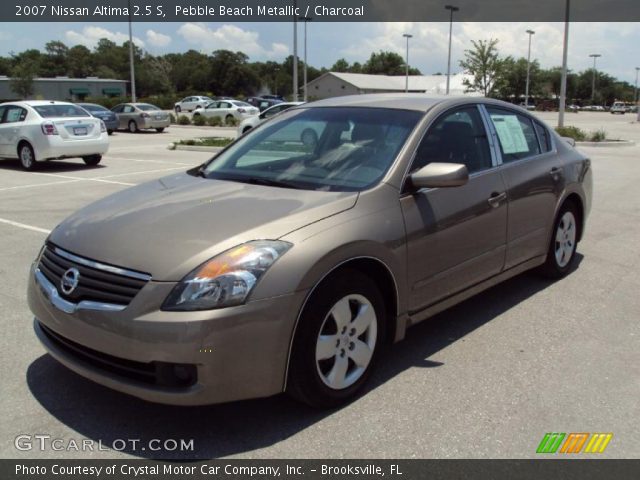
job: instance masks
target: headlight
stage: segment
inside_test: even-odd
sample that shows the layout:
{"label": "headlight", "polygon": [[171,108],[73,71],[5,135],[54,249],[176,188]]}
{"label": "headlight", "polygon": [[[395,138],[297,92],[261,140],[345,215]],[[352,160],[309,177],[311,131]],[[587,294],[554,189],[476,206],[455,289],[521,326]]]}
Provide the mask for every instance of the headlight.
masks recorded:
{"label": "headlight", "polygon": [[281,241],[260,240],[246,243],[231,249],[211,259],[186,276],[173,290],[164,303],[162,310],[186,311],[205,310],[226,307],[242,304],[246,299],[260,278],[278,258],[284,254],[292,245],[286,242]]}

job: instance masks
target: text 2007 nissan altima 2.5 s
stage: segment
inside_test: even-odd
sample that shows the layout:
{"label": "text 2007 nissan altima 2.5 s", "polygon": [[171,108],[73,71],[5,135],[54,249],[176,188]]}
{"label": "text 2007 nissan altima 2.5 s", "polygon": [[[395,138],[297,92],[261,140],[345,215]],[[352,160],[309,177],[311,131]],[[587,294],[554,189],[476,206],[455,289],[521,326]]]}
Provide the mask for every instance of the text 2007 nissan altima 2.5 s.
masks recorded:
{"label": "text 2007 nissan altima 2.5 s", "polygon": [[[205,404],[267,396],[284,391],[313,406],[331,407],[351,399],[360,392],[371,373],[383,342],[401,341],[408,327],[493,285],[534,267],[555,278],[569,272],[591,203],[592,181],[590,161],[544,124],[521,108],[489,99],[381,94],[335,98],[295,107],[250,131],[201,167],[124,190],[80,210],[54,229],[32,267],[28,296],[37,335],[52,356],[76,372],[106,386],[155,402],[186,405]],[[314,142],[295,141],[307,125],[319,134]]]}

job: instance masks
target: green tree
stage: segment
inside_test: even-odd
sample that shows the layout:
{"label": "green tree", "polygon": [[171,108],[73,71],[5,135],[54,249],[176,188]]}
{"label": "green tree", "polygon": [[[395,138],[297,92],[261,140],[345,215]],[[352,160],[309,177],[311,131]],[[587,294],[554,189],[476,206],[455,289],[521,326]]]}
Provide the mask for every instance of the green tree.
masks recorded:
{"label": "green tree", "polygon": [[[515,60],[511,56],[502,60],[502,77],[499,83],[497,93],[500,98],[518,101],[524,98],[526,91],[527,65],[527,58],[522,58]],[[537,60],[532,60],[530,66],[530,79],[529,92],[530,96],[537,96],[542,93],[541,76],[540,66]]]}
{"label": "green tree", "polygon": [[350,66],[348,62],[343,58],[339,59],[339,61],[338,59],[330,69],[330,71],[342,73],[349,72],[350,70]]}
{"label": "green tree", "polygon": [[10,84],[10,89],[20,97],[25,99],[34,94],[34,84],[33,80],[36,75],[36,65],[28,62],[23,62],[14,67],[11,74]]}
{"label": "green tree", "polygon": [[46,43],[45,48],[45,54],[42,65],[42,75],[48,77],[52,77],[60,75],[66,75],[68,72],[68,67],[67,62],[69,49],[62,41],[51,41]]}
{"label": "green tree", "polygon": [[471,81],[467,79],[463,80],[467,92],[480,92],[485,96],[489,96],[495,93],[496,88],[502,79],[501,76],[503,69],[503,61],[499,58],[496,46],[498,42],[497,38],[486,41],[481,40],[477,41],[472,41],[473,48],[469,50],[465,50],[465,58],[458,63],[465,71],[473,77]]}
{"label": "green tree", "polygon": [[[363,73],[374,74],[397,75],[405,75],[405,61],[400,55],[394,52],[385,51],[381,51],[377,53],[372,53],[368,61],[367,61],[362,69]],[[410,67],[409,74],[414,75],[419,75],[420,71],[416,68]]]}
{"label": "green tree", "polygon": [[83,78],[91,75],[95,70],[94,62],[91,51],[86,47],[82,45],[77,45],[69,48],[67,55],[67,71],[70,76],[79,78]]}

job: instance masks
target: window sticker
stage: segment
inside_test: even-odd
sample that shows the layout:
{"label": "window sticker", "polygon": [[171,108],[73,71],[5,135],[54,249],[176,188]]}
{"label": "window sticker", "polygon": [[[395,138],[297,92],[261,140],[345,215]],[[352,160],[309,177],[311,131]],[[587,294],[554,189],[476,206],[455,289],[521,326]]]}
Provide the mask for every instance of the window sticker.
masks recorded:
{"label": "window sticker", "polygon": [[530,151],[521,125],[516,115],[508,115],[490,114],[497,132],[504,154],[524,153]]}

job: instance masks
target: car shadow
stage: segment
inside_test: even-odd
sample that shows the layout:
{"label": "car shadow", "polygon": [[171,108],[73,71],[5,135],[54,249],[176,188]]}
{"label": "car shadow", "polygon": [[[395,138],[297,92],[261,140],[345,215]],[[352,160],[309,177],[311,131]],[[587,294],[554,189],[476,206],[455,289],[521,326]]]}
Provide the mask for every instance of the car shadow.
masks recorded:
{"label": "car shadow", "polygon": [[[87,166],[79,157],[78,159],[62,160],[54,160],[42,162],[38,162],[33,173],[61,173],[70,172],[81,170],[98,170],[106,167],[106,165],[99,164],[94,166]],[[0,160],[0,170],[21,171],[27,174],[32,173],[32,171],[25,171],[21,165],[19,160],[7,159],[8,160]]]}
{"label": "car shadow", "polygon": [[[178,407],[149,403],[100,386],[68,370],[48,355],[43,355],[34,361],[27,370],[26,379],[30,390],[38,402],[56,419],[83,436],[109,447],[117,440],[127,442],[123,451],[136,457],[186,461],[216,458],[246,452],[273,445],[296,434],[335,412],[312,409],[281,395],[269,398],[202,407]],[[415,367],[432,368],[440,366],[440,362],[429,360],[433,355],[510,309],[548,287],[553,282],[531,273],[525,273],[492,288],[409,329],[405,340],[384,349],[364,396],[407,369]],[[131,448],[129,439],[139,439],[141,446],[154,439],[193,440],[193,451],[151,451]],[[583,258],[577,255],[574,270]]]}

